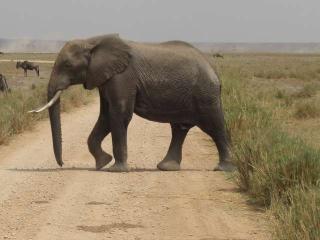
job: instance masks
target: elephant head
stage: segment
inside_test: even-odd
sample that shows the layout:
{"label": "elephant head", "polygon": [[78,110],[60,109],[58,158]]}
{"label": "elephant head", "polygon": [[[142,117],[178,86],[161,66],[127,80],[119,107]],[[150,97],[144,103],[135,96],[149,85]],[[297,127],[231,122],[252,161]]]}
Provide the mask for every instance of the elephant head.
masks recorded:
{"label": "elephant head", "polygon": [[122,73],[126,69],[129,64],[131,56],[130,52],[130,48],[125,41],[121,40],[117,34],[113,34],[92,38],[85,40],[76,40],[66,43],[58,55],[52,70],[48,86],[47,94],[48,98],[48,103],[44,106],[36,110],[30,111],[31,112],[40,112],[46,109],[49,109],[49,113],[51,126],[54,152],[57,163],[61,166],[63,165],[62,156],[62,139],[60,115],[60,94],[71,85],[82,84],[85,88],[90,90],[101,86],[107,81],[117,74]]}

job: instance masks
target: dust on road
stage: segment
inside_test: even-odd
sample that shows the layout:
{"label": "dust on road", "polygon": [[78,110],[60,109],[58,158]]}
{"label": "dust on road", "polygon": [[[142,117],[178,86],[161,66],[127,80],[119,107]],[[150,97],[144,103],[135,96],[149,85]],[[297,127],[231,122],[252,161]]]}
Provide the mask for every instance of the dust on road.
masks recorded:
{"label": "dust on road", "polygon": [[[73,240],[87,239],[166,240],[226,240],[269,239],[265,214],[246,204],[246,199],[232,182],[227,181],[224,173],[211,171],[217,162],[217,153],[211,141],[197,128],[191,129],[184,146],[182,172],[161,172],[156,169],[156,164],[164,157],[170,141],[170,128],[168,124],[161,124],[147,121],[135,116],[130,124],[128,136],[129,150],[129,163],[132,170],[128,173],[111,173],[104,171],[94,171],[94,161],[87,149],[86,143],[87,137],[97,118],[99,106],[97,100],[94,103],[62,116],[64,158],[65,164],[62,169],[57,168],[52,151],[50,127],[48,120],[39,123],[33,131],[18,136],[7,146],[0,147],[0,239]],[[110,135],[104,142],[104,147],[108,152],[112,152]]]}

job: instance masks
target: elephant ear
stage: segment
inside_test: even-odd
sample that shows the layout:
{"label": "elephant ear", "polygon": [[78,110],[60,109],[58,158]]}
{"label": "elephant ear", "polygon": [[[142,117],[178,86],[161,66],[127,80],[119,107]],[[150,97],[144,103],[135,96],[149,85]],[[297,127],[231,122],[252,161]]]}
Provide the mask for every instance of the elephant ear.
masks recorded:
{"label": "elephant ear", "polygon": [[108,35],[89,39],[86,46],[90,51],[88,69],[87,77],[85,87],[88,89],[92,89],[100,86],[110,79],[116,75],[121,73],[125,71],[129,64],[131,59],[130,46],[117,35]]}

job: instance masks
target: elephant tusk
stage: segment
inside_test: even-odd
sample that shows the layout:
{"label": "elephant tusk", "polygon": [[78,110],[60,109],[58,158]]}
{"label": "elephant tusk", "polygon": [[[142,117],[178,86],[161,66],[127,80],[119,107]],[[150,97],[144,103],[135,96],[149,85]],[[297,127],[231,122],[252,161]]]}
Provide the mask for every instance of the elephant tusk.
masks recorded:
{"label": "elephant tusk", "polygon": [[51,107],[59,98],[62,92],[62,90],[58,90],[60,91],[57,91],[53,98],[44,106],[38,109],[32,110],[27,112],[30,113],[39,113]]}

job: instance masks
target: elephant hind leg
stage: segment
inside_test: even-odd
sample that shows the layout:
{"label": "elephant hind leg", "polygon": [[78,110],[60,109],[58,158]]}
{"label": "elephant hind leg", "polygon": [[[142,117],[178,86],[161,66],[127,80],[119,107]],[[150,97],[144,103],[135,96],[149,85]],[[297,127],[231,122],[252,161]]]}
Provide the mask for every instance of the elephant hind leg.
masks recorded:
{"label": "elephant hind leg", "polygon": [[105,166],[112,160],[112,156],[104,151],[103,150],[101,146],[101,144],[103,140],[110,132],[110,125],[107,112],[108,108],[106,101],[105,103],[101,98],[100,107],[100,114],[98,119],[92,131],[89,136],[88,141],[88,146],[90,153],[94,156],[96,164],[96,170],[99,170]]}
{"label": "elephant hind leg", "polygon": [[199,128],[210,136],[215,143],[218,150],[219,156],[219,161],[218,165],[213,169],[216,171],[230,171],[234,170],[234,166],[230,160],[230,148],[228,139],[225,127],[225,123],[223,113],[221,107],[218,107],[214,109],[208,109],[202,114],[201,119],[198,125]]}
{"label": "elephant hind leg", "polygon": [[157,166],[158,169],[166,171],[176,171],[180,169],[180,165],[182,158],[182,147],[187,134],[189,130],[192,126],[188,126],[180,124],[171,124],[172,137],[169,149],[165,157]]}

